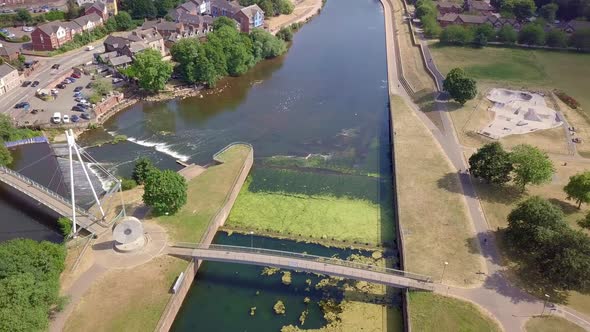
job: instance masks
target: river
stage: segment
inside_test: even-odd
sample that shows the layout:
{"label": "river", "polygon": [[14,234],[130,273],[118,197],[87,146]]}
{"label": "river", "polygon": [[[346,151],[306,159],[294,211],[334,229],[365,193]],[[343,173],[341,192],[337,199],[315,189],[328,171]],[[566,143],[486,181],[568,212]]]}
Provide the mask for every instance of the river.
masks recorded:
{"label": "river", "polygon": [[[312,170],[320,175],[345,170],[340,181],[346,186],[346,176],[365,176],[377,179],[357,194],[361,198],[377,202],[383,211],[381,223],[392,226],[395,222],[387,212],[392,205],[391,161],[384,23],[381,3],[377,0],[328,0],[323,12],[301,28],[287,54],[278,58],[262,62],[242,77],[224,79],[218,85],[217,93],[193,98],[163,102],[141,102],[114,116],[105,123],[104,128],[85,133],[79,140],[79,144],[87,146],[118,134],[127,135],[128,141],[117,144],[107,144],[86,149],[99,162],[118,175],[129,176],[135,159],[146,155],[160,168],[178,170],[176,159],[204,165],[210,162],[213,154],[230,143],[240,141],[252,143],[255,153],[254,177],[257,171],[266,167],[265,161],[274,156],[324,156],[332,161],[330,167],[318,166]],[[301,290],[285,291],[278,279],[259,280],[260,268],[227,264],[205,263],[174,325],[174,331],[191,331],[197,326],[208,331],[258,331],[277,330],[280,326],[297,323],[298,314],[290,313],[279,318],[269,313],[268,306],[280,294],[294,311],[301,311]],[[274,248],[288,245],[290,250],[345,254],[343,250],[323,249],[319,246],[255,237],[257,245]],[[0,212],[10,211],[17,222],[36,219],[18,212],[14,204],[7,208],[7,200],[0,196]],[[319,310],[311,310],[305,328],[320,328],[325,322]],[[243,245],[248,237],[218,235],[216,242]],[[249,316],[248,308],[256,305],[267,307],[254,320]],[[294,275],[294,284],[304,283],[306,277]],[[266,295],[254,298],[256,290]],[[394,304],[400,302],[395,294]],[[389,326],[396,331],[400,326]],[[331,195],[329,187],[324,194]]]}

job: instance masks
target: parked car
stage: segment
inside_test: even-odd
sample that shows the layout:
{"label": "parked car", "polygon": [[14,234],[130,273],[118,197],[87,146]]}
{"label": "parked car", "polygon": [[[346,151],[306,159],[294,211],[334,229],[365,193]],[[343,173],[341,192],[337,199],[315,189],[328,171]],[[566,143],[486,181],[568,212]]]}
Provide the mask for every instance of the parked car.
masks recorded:
{"label": "parked car", "polygon": [[91,45],[87,45],[89,46],[86,46],[86,50],[88,51],[92,51],[94,48],[95,47]]}
{"label": "parked car", "polygon": [[66,79],[70,81],[70,83],[75,83],[76,81],[76,79],[72,77],[70,77]]}
{"label": "parked car", "polygon": [[2,33],[6,35],[10,32],[5,28],[1,28],[0,31],[0,33]]}
{"label": "parked car", "polygon": [[64,124],[66,123],[70,123],[70,119],[68,115],[66,114],[64,114],[62,118],[62,120]]}
{"label": "parked car", "polygon": [[51,94],[53,95],[57,95],[59,94],[59,90],[55,89],[51,89]]}
{"label": "parked car", "polygon": [[70,77],[78,79],[82,76],[78,73],[74,73],[70,75],[72,76]]}
{"label": "parked car", "polygon": [[31,87],[35,87],[39,85],[40,82],[38,81],[34,81],[31,86]]}
{"label": "parked car", "polygon": [[31,85],[32,82],[30,81],[25,81],[22,83],[22,87],[29,87],[27,86]]}
{"label": "parked car", "polygon": [[55,64],[50,68],[55,69],[59,69],[60,68],[60,64]]}
{"label": "parked car", "polygon": [[23,26],[22,29],[22,31],[26,32],[30,32],[34,31],[34,28],[32,27]]}
{"label": "parked car", "polygon": [[84,109],[86,109],[90,107],[90,105],[86,103],[79,103],[75,106],[78,106]]}
{"label": "parked car", "polygon": [[112,81],[113,84],[116,84],[123,81],[122,79],[118,78],[113,78]]}
{"label": "parked car", "polygon": [[87,120],[91,119],[90,118],[90,115],[87,113],[82,113],[80,116],[80,118]]}
{"label": "parked car", "polygon": [[77,105],[76,105],[72,107],[72,110],[78,112],[85,112],[85,108],[81,107]]}
{"label": "parked car", "polygon": [[55,112],[52,117],[51,120],[53,123],[57,124],[61,123],[61,113],[59,112]]}
{"label": "parked car", "polygon": [[73,91],[75,92],[79,92],[84,89],[83,88],[82,86],[81,86],[76,87]]}
{"label": "parked car", "polygon": [[17,109],[23,108],[28,109],[30,106],[31,105],[27,102],[20,102],[16,104],[15,107]]}
{"label": "parked car", "polygon": [[76,115],[72,115],[70,118],[71,122],[75,123],[79,121],[81,119]]}
{"label": "parked car", "polygon": [[66,87],[67,86],[63,83],[61,83],[56,86],[56,87],[60,89],[65,89]]}

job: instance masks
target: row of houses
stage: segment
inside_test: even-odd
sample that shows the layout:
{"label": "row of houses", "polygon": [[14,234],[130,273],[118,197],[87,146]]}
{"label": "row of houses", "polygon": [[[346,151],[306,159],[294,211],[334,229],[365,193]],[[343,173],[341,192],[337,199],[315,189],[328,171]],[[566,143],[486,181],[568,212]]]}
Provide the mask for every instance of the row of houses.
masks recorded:
{"label": "row of houses", "polygon": [[214,19],[221,16],[229,17],[235,20],[242,32],[249,33],[253,28],[264,28],[264,11],[256,4],[244,7],[240,5],[238,1],[218,0],[189,0],[173,10],[170,15],[175,22],[190,25],[204,26],[211,25]]}
{"label": "row of houses", "polygon": [[168,51],[164,43],[164,39],[157,29],[153,27],[145,28],[141,27],[124,36],[117,36],[111,35],[104,41],[105,53],[98,56],[101,62],[108,64],[113,68],[124,67],[130,64],[137,54],[147,49],[153,49],[158,51],[162,56],[166,56]]}
{"label": "row of houses", "polygon": [[68,22],[52,22],[40,25],[31,33],[32,49],[39,51],[49,51],[57,49],[73,39],[75,35],[90,31],[100,26],[103,26],[109,15],[106,7],[103,3],[97,2],[85,9],[85,15]]}
{"label": "row of houses", "polygon": [[2,64],[0,67],[0,96],[15,88],[21,85],[22,79],[18,72],[18,70],[11,66],[7,64]]}

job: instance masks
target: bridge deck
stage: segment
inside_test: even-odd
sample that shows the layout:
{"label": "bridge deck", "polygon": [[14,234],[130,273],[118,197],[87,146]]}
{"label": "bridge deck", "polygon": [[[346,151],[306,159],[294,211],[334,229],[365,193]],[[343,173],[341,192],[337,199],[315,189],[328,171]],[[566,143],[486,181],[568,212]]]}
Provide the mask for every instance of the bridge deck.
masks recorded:
{"label": "bridge deck", "polygon": [[[72,209],[71,203],[56,193],[25,177],[13,171],[3,167],[0,167],[0,181],[21,192],[49,208],[62,216],[71,217]],[[77,208],[78,212],[76,216],[76,220],[78,225],[92,233],[99,233],[105,229],[103,225],[101,225],[90,217],[82,213],[83,209]]]}
{"label": "bridge deck", "polygon": [[[372,271],[372,268],[368,266],[362,268],[350,266],[345,266],[351,262],[339,260],[339,262],[329,258],[324,258],[319,261],[317,256],[308,255],[310,259],[302,258],[306,255],[298,254],[294,254],[302,257],[286,257],[270,254],[271,250],[252,248],[247,248],[249,252],[244,251],[244,248],[233,249],[229,248],[194,248],[172,247],[168,247],[168,253],[172,255],[181,256],[189,256],[204,260],[226,262],[264,266],[271,266],[286,269],[297,270],[365,281],[381,284],[398,288],[407,288],[430,291],[434,290],[434,284],[425,278],[411,277],[409,273],[405,276],[403,271],[399,271],[399,274],[387,273],[382,271]],[[375,267],[374,270],[378,270],[381,268]]]}

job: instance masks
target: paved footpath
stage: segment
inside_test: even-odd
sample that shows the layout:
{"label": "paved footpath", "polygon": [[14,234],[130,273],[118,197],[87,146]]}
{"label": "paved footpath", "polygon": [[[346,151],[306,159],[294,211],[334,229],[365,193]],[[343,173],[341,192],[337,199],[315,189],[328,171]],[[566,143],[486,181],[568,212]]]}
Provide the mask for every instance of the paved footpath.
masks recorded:
{"label": "paved footpath", "polygon": [[[454,126],[447,111],[444,92],[440,91],[436,103],[436,112],[441,120],[442,128],[438,128],[413,102],[407,93],[399,88],[399,80],[397,66],[401,66],[401,59],[396,56],[395,43],[393,42],[395,27],[390,0],[382,0],[384,6],[386,30],[388,67],[390,92],[400,94],[430,130],[458,172],[462,189],[468,209],[486,265],[487,271],[486,277],[482,286],[474,288],[464,288],[441,285],[436,288],[435,292],[468,300],[479,305],[495,317],[506,331],[523,331],[524,324],[530,317],[541,314],[544,309],[544,302],[512,285],[502,272],[501,257],[498,251],[493,233],[489,228],[470,176],[464,172],[468,167],[456,134]],[[590,319],[570,308],[559,306],[554,306],[550,313],[560,315],[590,331]],[[442,87],[444,77],[437,68],[426,44],[422,40],[424,47],[427,66],[434,74],[438,86]],[[544,313],[550,312],[548,307]]]}

